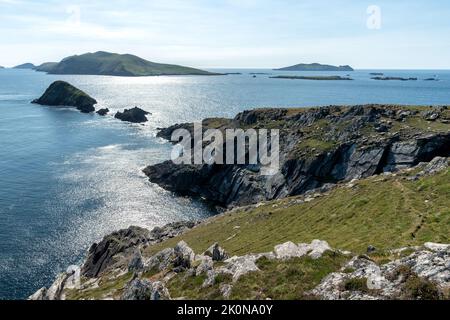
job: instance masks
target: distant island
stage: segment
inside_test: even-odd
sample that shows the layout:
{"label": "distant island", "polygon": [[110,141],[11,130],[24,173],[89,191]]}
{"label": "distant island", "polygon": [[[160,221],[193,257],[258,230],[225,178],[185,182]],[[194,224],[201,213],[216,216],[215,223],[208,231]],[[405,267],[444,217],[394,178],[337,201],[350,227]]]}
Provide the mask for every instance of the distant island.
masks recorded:
{"label": "distant island", "polygon": [[31,63],[25,63],[23,64],[18,65],[14,67],[12,68],[14,69],[34,69],[35,67],[35,65]]}
{"label": "distant island", "polygon": [[278,69],[274,69],[274,70],[281,71],[354,71],[354,69],[348,65],[340,66],[326,65],[317,63],[314,63],[310,64],[299,64],[292,66],[287,67]]}
{"label": "distant island", "polygon": [[276,79],[281,79],[300,80],[326,80],[330,81],[347,80],[353,80],[353,79],[348,77],[334,76],[275,76],[269,78]]}
{"label": "distant island", "polygon": [[416,81],[419,79],[415,77],[408,78],[398,77],[372,77],[371,79],[375,80],[388,81],[396,80],[397,81]]}
{"label": "distant island", "polygon": [[35,68],[36,71],[42,71],[51,74],[67,74],[90,75],[130,76],[128,77],[147,76],[178,75],[219,75],[219,74],[193,68],[176,65],[154,63],[130,54],[119,54],[100,51],[95,53],[89,53],[67,57],[58,63],[47,63]]}
{"label": "distant island", "polygon": [[0,66],[0,69],[4,69],[4,67],[2,66]]}
{"label": "distant island", "polygon": [[40,72],[48,72],[58,64],[57,62],[47,62],[35,67],[34,70]]}

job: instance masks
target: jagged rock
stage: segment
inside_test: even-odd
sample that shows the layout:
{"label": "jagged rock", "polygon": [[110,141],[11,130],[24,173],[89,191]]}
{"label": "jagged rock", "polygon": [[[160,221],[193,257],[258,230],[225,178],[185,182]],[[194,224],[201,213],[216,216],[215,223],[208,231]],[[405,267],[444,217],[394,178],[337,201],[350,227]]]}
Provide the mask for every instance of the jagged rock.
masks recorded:
{"label": "jagged rock", "polygon": [[440,113],[436,111],[427,111],[423,113],[422,114],[423,118],[428,121],[435,121],[440,118]]}
{"label": "jagged rock", "polygon": [[43,300],[48,300],[47,288],[43,287],[30,296],[29,296],[28,300],[40,301]]}
{"label": "jagged rock", "polygon": [[186,242],[182,241],[175,246],[174,251],[175,258],[173,264],[174,268],[178,271],[182,271],[186,269],[190,269],[193,262],[195,258],[195,254],[193,250],[188,246]]}
{"label": "jagged rock", "polygon": [[231,296],[232,290],[232,285],[228,284],[221,284],[219,288],[220,291],[222,295],[225,299],[227,299]]}
{"label": "jagged rock", "polygon": [[220,247],[218,243],[216,243],[213,245],[205,251],[204,255],[211,257],[213,261],[222,261],[228,259],[229,257],[228,253],[222,248]]}
{"label": "jagged rock", "polygon": [[424,247],[432,251],[448,251],[450,247],[450,245],[446,244],[441,244],[428,242],[424,244]]}
{"label": "jagged rock", "polygon": [[[450,288],[450,245],[445,245],[428,243],[424,248],[429,250],[420,250],[415,252],[408,256],[380,266],[365,256],[353,258],[342,270],[353,270],[350,273],[340,272],[333,273],[324,278],[320,284],[309,293],[324,299],[334,300],[349,299],[355,300],[384,299],[427,298],[425,297],[411,297],[406,286],[408,279],[416,279],[416,283],[429,281],[428,289],[437,291],[428,294],[435,294],[437,299],[442,292],[447,292]],[[346,283],[359,279],[359,288],[351,287],[346,286]],[[435,285],[437,289],[430,289]]]}
{"label": "jagged rock", "polygon": [[68,83],[63,81],[54,81],[48,88],[42,96],[38,99],[33,100],[32,103],[43,105],[54,106],[65,106],[74,107],[84,113],[89,113],[95,111],[94,105],[98,102],[97,101],[84,92],[80,90]]}
{"label": "jagged rock", "polygon": [[131,109],[126,109],[122,112],[118,112],[115,114],[115,118],[123,121],[135,123],[140,123],[147,122],[148,120],[146,116],[150,114],[150,113],[137,107],[135,107]]}
{"label": "jagged rock", "polygon": [[[92,245],[81,271],[82,275],[89,278],[95,278],[102,274],[105,270],[114,266],[121,267],[126,271],[137,247],[143,245],[151,245],[179,235],[191,228],[195,226],[198,222],[176,222],[160,227],[156,227],[151,231],[138,227],[133,227],[115,232],[105,237],[100,243],[96,243]],[[158,255],[154,260],[145,263],[145,268],[152,268],[157,259],[164,259]],[[158,268],[160,265],[164,266],[164,261],[159,261]],[[169,259],[169,257],[164,258]]]}
{"label": "jagged rock", "polygon": [[211,257],[204,255],[200,256],[197,256],[195,260],[200,262],[196,269],[196,276],[206,273],[210,270],[212,270],[214,267],[213,259]]}
{"label": "jagged rock", "polygon": [[93,278],[97,277],[105,270],[120,261],[115,257],[119,254],[126,254],[131,247],[132,252],[129,252],[130,257],[134,252],[134,248],[139,244],[146,243],[151,240],[149,231],[139,227],[131,227],[129,228],[115,232],[103,238],[103,240],[99,243],[94,243],[89,250],[87,258],[81,270],[82,275],[89,278]]}
{"label": "jagged rock", "polygon": [[306,246],[309,252],[308,254],[311,258],[315,259],[319,259],[326,251],[330,251],[332,250],[328,243],[326,241],[318,240],[314,240],[310,243],[312,244],[306,245]]}
{"label": "jagged rock", "polygon": [[202,288],[204,288],[212,286],[215,284],[215,281],[217,274],[214,269],[213,269],[206,271],[206,278],[203,283],[202,286]]}
{"label": "jagged rock", "polygon": [[100,115],[100,116],[104,116],[108,114],[110,110],[107,108],[101,108],[103,109],[99,109],[96,113]]}
{"label": "jagged rock", "polygon": [[150,258],[144,263],[144,271],[150,271],[155,270],[162,271],[168,269],[173,265],[173,262],[175,258],[174,249],[172,248],[168,248],[161,251],[154,255]]}
{"label": "jagged rock", "polygon": [[220,267],[218,271],[220,273],[230,274],[232,277],[234,283],[242,276],[250,272],[260,271],[255,262],[264,255],[246,255],[239,257],[235,256],[225,261],[226,262],[225,266]]}
{"label": "jagged rock", "polygon": [[138,249],[135,253],[131,259],[131,260],[128,265],[128,271],[133,272],[138,272],[143,270],[144,266],[144,264],[142,256],[140,250]]}
{"label": "jagged rock", "polygon": [[170,300],[170,296],[169,292],[162,282],[152,282],[148,280],[144,279],[134,279],[125,287],[124,292],[122,296],[122,300]]}
{"label": "jagged rock", "polygon": [[427,164],[421,173],[423,175],[431,175],[439,172],[448,168],[449,159],[447,158],[441,157],[437,157]]}

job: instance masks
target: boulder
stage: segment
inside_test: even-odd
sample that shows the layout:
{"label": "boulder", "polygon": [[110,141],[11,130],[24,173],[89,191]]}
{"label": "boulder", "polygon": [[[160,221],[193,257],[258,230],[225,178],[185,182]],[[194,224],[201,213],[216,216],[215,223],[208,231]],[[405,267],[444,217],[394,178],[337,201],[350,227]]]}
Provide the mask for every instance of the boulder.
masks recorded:
{"label": "boulder", "polygon": [[141,253],[139,249],[137,249],[131,260],[128,265],[128,271],[133,272],[139,272],[143,270],[144,266],[143,259]]}
{"label": "boulder", "polygon": [[[118,254],[124,254],[128,253],[131,258],[135,251],[135,246],[148,242],[150,239],[150,232],[146,229],[135,226],[115,232],[103,238],[103,240],[99,243],[94,243],[89,250],[87,259],[81,269],[81,274],[86,277],[91,278],[97,278],[103,271],[117,263],[119,259],[115,259]],[[131,247],[131,252],[129,252]]]}
{"label": "boulder", "polygon": [[148,280],[144,279],[140,279],[136,278],[128,283],[123,292],[121,300],[153,300],[151,301],[160,300],[170,300],[170,296],[169,292],[162,282],[152,282]]}
{"label": "boulder", "polygon": [[215,243],[209,248],[205,251],[204,255],[211,257],[213,261],[222,261],[228,259],[229,257],[228,253],[222,248],[220,247],[218,243]]}
{"label": "boulder", "polygon": [[126,109],[122,112],[118,112],[115,114],[115,118],[123,121],[135,123],[140,123],[147,122],[148,120],[146,116],[150,114],[150,113],[141,109],[137,107],[135,107],[131,109]]}
{"label": "boulder", "polygon": [[295,244],[292,242],[286,242],[286,243],[279,245],[275,246],[274,251],[275,255],[277,259],[289,259],[297,257],[301,257],[307,254],[308,252],[308,248],[306,247],[300,247]]}
{"label": "boulder", "polygon": [[175,257],[173,265],[175,269],[175,271],[182,271],[186,269],[190,269],[193,262],[195,258],[195,254],[193,250],[188,246],[186,242],[182,241],[176,245],[174,249],[174,253]]}
{"label": "boulder", "polygon": [[32,103],[43,105],[52,106],[62,106],[73,107],[77,108],[80,112],[87,113],[94,112],[95,110],[94,106],[97,102],[97,101],[84,92],[68,83],[63,81],[57,81],[52,83],[40,98],[32,101]]}

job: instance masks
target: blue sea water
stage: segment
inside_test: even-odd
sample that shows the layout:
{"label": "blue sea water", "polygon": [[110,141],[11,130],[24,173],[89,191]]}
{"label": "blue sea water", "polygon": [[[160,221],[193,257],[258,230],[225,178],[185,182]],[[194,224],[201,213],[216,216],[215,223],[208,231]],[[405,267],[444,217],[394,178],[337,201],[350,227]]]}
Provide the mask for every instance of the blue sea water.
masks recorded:
{"label": "blue sea water", "polygon": [[[169,144],[155,137],[157,128],[180,122],[200,120],[206,117],[232,117],[242,110],[259,107],[295,107],[340,104],[387,103],[431,105],[450,104],[450,71],[380,70],[387,76],[418,77],[419,81],[377,81],[369,79],[371,70],[361,70],[348,73],[355,81],[318,81],[270,79],[268,74],[252,77],[251,72],[294,75],[298,73],[264,70],[213,70],[225,72],[239,72],[243,74],[213,77],[153,77],[131,78],[99,76],[57,76],[26,70],[1,69],[0,74],[0,299],[23,299],[41,287],[49,284],[57,273],[82,260],[90,244],[112,231],[134,225],[150,228],[179,220],[199,219],[210,216],[212,212],[206,205],[196,200],[178,197],[149,183],[141,171],[145,166],[168,159],[171,149]],[[40,96],[51,82],[62,79],[82,89],[98,100],[98,107],[107,107],[113,112],[107,117],[83,114],[71,109],[46,107],[30,104],[31,100]],[[149,122],[144,125],[129,124],[113,119],[114,111],[133,106],[138,106],[152,113]],[[323,75],[344,74],[330,72],[303,72],[302,75]],[[440,81],[422,81],[436,75]]]}

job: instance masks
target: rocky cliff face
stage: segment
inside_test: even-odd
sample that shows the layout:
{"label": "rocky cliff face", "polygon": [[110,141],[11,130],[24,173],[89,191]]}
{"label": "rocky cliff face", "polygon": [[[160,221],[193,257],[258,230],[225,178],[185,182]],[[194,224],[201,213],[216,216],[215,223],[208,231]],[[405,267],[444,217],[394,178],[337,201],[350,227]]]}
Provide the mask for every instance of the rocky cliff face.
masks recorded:
{"label": "rocky cliff face", "polygon": [[[344,181],[363,178],[382,173],[412,167],[421,162],[427,162],[438,156],[450,156],[450,113],[447,107],[434,108],[381,105],[366,105],[349,107],[332,106],[312,109],[269,109],[248,111],[238,114],[233,120],[204,121],[204,130],[213,127],[221,129],[230,128],[280,128],[280,172],[273,176],[262,176],[259,171],[260,167],[253,165],[176,165],[170,161],[147,167],[144,171],[151,181],[168,190],[182,194],[200,196],[224,206],[233,207],[302,194],[308,191]],[[192,124],[180,124],[160,131],[159,136],[168,139],[174,130],[180,128],[193,129]]]}
{"label": "rocky cliff face", "polygon": [[52,83],[42,96],[38,99],[31,101],[34,103],[42,105],[53,106],[63,106],[74,107],[83,113],[89,113],[95,111],[94,105],[98,102],[97,101],[84,92],[75,87],[68,83],[63,81],[57,81]]}

